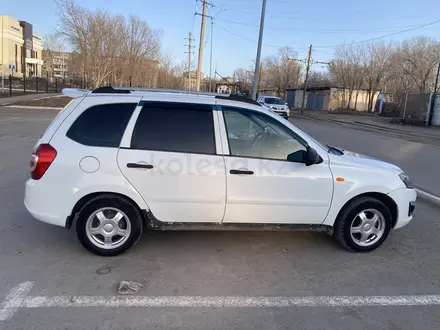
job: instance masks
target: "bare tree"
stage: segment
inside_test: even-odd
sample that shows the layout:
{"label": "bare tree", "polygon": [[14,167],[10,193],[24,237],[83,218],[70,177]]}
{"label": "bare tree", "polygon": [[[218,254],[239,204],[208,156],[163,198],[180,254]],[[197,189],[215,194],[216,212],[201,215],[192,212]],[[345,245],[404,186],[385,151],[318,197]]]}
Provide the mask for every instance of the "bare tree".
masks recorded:
{"label": "bare tree", "polygon": [[[365,48],[361,45],[353,45],[349,46],[340,46],[335,51],[335,59],[332,60],[329,68],[332,79],[334,85],[348,90],[348,100],[343,100],[346,108],[352,108],[353,96],[354,98],[354,107],[356,107],[358,93],[353,95],[354,91],[358,90],[362,87],[364,79],[365,64],[363,63],[365,60]],[[345,99],[345,93],[343,95]]]}
{"label": "bare tree", "polygon": [[239,68],[234,71],[235,78],[237,82],[240,89],[240,92],[250,96],[251,92],[253,81],[253,71],[242,68]]}
{"label": "bare tree", "polygon": [[383,42],[378,42],[367,44],[366,49],[366,61],[365,66],[366,68],[364,72],[366,86],[368,90],[368,107],[369,111],[373,111],[373,103],[376,93],[380,93],[384,85],[386,74],[390,67],[394,52],[394,48],[391,44]]}
{"label": "bare tree", "polygon": [[125,27],[125,34],[127,37],[124,52],[127,64],[127,69],[123,71],[129,74],[129,80],[135,79],[137,82],[139,73],[137,69],[142,63],[144,59],[149,58],[147,59],[157,58],[160,50],[160,43],[163,32],[160,30],[152,30],[147,23],[140,20],[139,17],[131,15]]}
{"label": "bare tree", "polygon": [[298,54],[290,47],[287,46],[279,49],[277,54],[264,59],[263,64],[265,78],[269,86],[276,89],[279,95],[283,97],[287,88],[299,88],[299,80],[301,76],[301,65],[292,59]]}
{"label": "bare tree", "polygon": [[96,87],[114,82],[123,85],[133,81],[137,84],[143,84],[148,78],[149,83],[157,78],[152,72],[148,71],[145,77],[146,70],[151,70],[157,65],[157,61],[150,61],[158,55],[162,31],[150,29],[147,23],[143,22],[137,16],[131,16],[127,21],[123,16],[111,14],[105,10],[92,11],[82,7],[73,0],[57,0],[59,23],[58,33],[64,37],[73,47],[77,55],[76,60],[81,62],[83,79],[88,81],[92,86]]}
{"label": "bare tree", "polygon": [[43,38],[43,47],[45,51],[62,51],[66,48],[63,40],[58,33],[51,33],[53,34],[45,35]]}
{"label": "bare tree", "polygon": [[440,59],[440,43],[431,38],[425,37],[415,37],[404,41],[398,49],[398,51],[400,58],[400,65],[404,74],[412,79],[419,92],[425,93],[431,91],[433,86],[436,65]]}
{"label": "bare tree", "polygon": [[159,55],[159,72],[158,76],[157,87],[162,88],[181,89],[185,89],[185,74],[187,65],[184,61],[178,64],[175,63],[174,55],[167,53]]}
{"label": "bare tree", "polygon": [[329,73],[324,71],[313,71],[309,73],[308,87],[313,88],[326,87],[330,87],[331,85],[331,77]]}

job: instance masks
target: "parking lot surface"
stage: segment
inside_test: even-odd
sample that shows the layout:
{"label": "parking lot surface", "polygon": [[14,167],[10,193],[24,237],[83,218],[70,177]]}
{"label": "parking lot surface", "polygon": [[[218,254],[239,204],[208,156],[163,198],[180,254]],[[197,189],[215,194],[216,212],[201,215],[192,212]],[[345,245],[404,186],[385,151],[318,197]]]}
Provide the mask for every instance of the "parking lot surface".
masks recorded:
{"label": "parking lot surface", "polygon": [[[414,219],[407,227],[394,231],[382,247],[369,254],[354,254],[341,249],[332,237],[322,233],[294,232],[146,232],[138,244],[126,254],[111,258],[102,258],[89,253],[77,242],[74,231],[41,223],[30,216],[23,206],[24,182],[29,177],[28,168],[29,155],[35,142],[56,114],[54,110],[15,109],[2,107],[0,111],[0,207],[3,215],[0,224],[0,329],[293,329],[440,329],[440,240],[439,209],[419,201]],[[117,286],[122,279],[136,281],[144,285],[139,293],[125,300],[118,297]],[[353,143],[350,149],[366,153]],[[364,132],[366,138],[373,139],[374,133]],[[397,157],[394,162],[400,165]]]}

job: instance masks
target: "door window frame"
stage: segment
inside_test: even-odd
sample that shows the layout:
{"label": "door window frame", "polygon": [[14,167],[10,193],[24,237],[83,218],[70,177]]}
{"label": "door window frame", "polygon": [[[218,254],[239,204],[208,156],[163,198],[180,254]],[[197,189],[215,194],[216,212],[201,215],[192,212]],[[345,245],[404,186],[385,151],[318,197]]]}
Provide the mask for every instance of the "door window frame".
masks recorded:
{"label": "door window frame", "polygon": [[[163,152],[187,154],[195,154],[211,156],[223,155],[222,146],[220,139],[220,129],[215,105],[203,103],[187,102],[164,101],[156,100],[141,100],[137,106],[128,124],[120,144],[120,149],[126,149],[150,152]],[[214,149],[214,153],[196,152],[192,152],[176,150],[148,149],[143,149],[133,148],[131,145],[132,136],[141,111],[149,111],[144,108],[153,107],[158,104],[163,104],[169,106],[177,106],[192,107],[190,106],[198,107],[203,106],[210,107],[210,110],[200,110],[203,111],[211,111],[213,120],[212,123]]]}
{"label": "door window frame", "polygon": [[293,163],[303,163],[301,162],[293,162],[286,159],[282,159],[270,158],[251,156],[239,155],[235,155],[231,154],[228,135],[228,131],[227,127],[226,120],[223,108],[231,109],[231,110],[239,112],[244,112],[253,113],[266,118],[270,118],[270,120],[275,121],[284,126],[289,132],[296,141],[307,149],[309,145],[305,139],[304,139],[295,132],[285,125],[280,121],[262,112],[257,111],[252,109],[226,105],[222,106],[217,104],[218,114],[222,117],[219,121],[221,126],[222,143],[224,152],[222,156],[228,157],[241,158],[254,159],[275,161],[279,161]]}

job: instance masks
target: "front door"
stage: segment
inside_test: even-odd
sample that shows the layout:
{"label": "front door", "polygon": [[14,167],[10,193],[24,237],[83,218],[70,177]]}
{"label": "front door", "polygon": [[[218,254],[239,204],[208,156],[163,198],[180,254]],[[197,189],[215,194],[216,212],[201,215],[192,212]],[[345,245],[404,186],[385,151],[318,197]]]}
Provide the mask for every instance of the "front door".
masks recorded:
{"label": "front door", "polygon": [[[229,146],[229,155],[225,155],[227,182],[227,204],[223,223],[273,223],[296,224],[319,224],[324,221],[330,206],[333,190],[333,181],[327,158],[322,163],[309,166],[304,165],[302,156],[306,149],[306,142],[276,119],[263,113],[250,110],[222,106],[225,126],[224,134],[226,134]],[[286,161],[289,154],[294,154],[290,161]]]}
{"label": "front door", "polygon": [[118,158],[118,164],[124,175],[142,196],[145,200],[154,216],[159,220],[165,222],[192,222],[221,223],[224,214],[226,194],[226,182],[223,155],[217,155],[214,128],[213,110],[211,106],[183,103],[146,102],[140,112],[133,130],[130,147],[119,149]]}

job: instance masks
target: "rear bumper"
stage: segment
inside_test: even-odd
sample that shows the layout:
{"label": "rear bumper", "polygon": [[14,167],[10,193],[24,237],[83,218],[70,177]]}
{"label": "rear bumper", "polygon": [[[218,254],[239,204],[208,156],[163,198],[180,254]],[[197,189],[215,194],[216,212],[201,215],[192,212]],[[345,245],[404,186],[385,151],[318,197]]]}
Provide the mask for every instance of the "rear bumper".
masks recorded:
{"label": "rear bumper", "polygon": [[54,189],[49,189],[50,187],[42,181],[30,179],[26,181],[24,204],[29,213],[38,220],[55,225],[61,226],[65,226],[67,217],[66,210],[69,210],[66,206],[65,200],[61,199],[62,194],[49,194]]}
{"label": "rear bumper", "polygon": [[394,229],[400,228],[406,225],[411,221],[413,217],[413,213],[417,196],[415,189],[410,189],[405,188],[399,189],[392,192],[388,195],[396,202],[398,210],[397,219]]}

